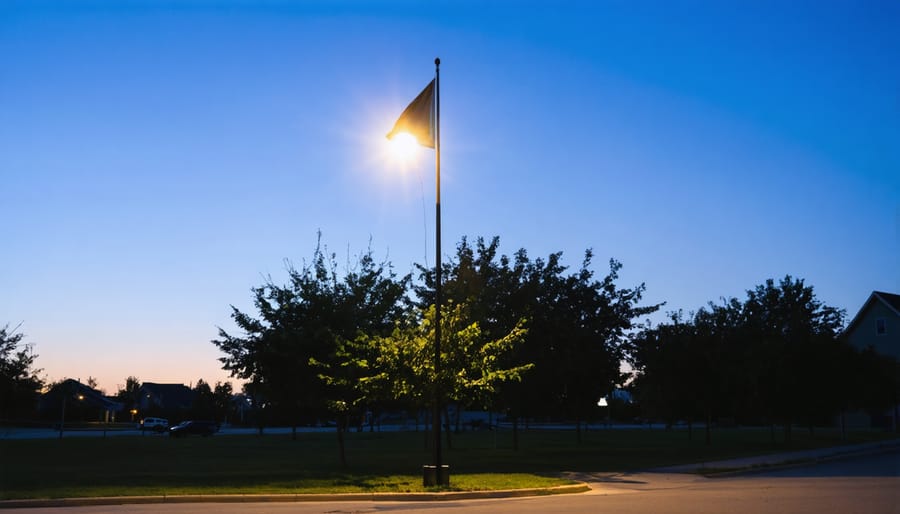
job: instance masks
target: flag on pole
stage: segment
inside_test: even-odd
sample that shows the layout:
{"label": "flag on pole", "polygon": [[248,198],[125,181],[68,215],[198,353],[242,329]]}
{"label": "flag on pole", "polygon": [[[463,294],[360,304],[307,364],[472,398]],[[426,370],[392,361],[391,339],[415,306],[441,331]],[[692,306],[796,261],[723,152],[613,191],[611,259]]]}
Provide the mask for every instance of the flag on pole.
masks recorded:
{"label": "flag on pole", "polygon": [[431,148],[435,148],[435,115],[434,100],[435,80],[432,80],[423,90],[406,108],[400,116],[393,128],[387,135],[387,139],[392,139],[397,133],[406,132],[414,136],[419,144]]}

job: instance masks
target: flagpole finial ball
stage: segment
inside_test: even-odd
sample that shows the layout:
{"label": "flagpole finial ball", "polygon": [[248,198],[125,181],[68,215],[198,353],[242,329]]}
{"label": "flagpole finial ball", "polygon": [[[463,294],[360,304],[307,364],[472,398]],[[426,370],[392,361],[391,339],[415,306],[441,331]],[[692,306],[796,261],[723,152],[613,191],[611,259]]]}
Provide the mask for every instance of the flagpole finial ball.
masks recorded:
{"label": "flagpole finial ball", "polygon": [[434,60],[435,65],[440,65],[440,58],[435,58],[435,62]]}

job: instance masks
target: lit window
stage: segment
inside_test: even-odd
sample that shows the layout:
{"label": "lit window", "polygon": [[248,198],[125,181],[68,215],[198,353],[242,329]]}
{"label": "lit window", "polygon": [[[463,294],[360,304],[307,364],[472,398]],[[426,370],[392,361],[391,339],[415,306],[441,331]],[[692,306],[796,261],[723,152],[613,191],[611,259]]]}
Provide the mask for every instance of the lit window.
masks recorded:
{"label": "lit window", "polygon": [[880,319],[876,319],[876,335],[884,335],[887,333],[886,324],[886,320],[882,318],[878,318]]}

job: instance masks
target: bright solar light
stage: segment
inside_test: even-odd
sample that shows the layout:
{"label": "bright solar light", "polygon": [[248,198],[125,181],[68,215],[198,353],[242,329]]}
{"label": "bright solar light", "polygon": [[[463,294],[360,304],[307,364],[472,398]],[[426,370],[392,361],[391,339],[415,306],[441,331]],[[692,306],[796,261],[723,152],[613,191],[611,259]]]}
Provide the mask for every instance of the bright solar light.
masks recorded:
{"label": "bright solar light", "polygon": [[401,132],[393,136],[389,141],[391,154],[394,160],[401,163],[407,163],[416,159],[420,152],[420,145],[413,135],[405,132]]}

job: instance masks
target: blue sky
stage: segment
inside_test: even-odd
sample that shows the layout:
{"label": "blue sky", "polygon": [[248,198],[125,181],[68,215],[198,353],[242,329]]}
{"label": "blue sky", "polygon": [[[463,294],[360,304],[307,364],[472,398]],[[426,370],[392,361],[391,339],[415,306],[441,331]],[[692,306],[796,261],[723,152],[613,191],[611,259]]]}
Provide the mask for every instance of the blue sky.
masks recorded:
{"label": "blue sky", "polygon": [[499,236],[504,254],[524,247],[533,258],[563,250],[567,264],[577,267],[586,248],[593,248],[598,275],[610,257],[623,262],[620,287],[646,283],[646,302],[667,302],[665,309],[691,310],[787,274],[807,280],[824,303],[855,313],[873,289],[900,292],[900,30],[900,4],[888,1],[460,2],[36,1],[0,4],[0,224],[5,244],[0,257],[0,324],[20,324],[48,379],[95,377],[111,393],[131,374],[149,382],[225,381],[212,343],[218,325],[230,330],[229,305],[251,310],[249,290],[269,275],[281,281],[286,258],[299,263],[312,254],[317,232],[342,261],[369,246],[403,273],[433,255],[434,155],[426,149],[412,166],[386,160],[384,136],[408,102],[433,78],[435,56],[441,64],[443,246],[448,257],[461,237]]}

